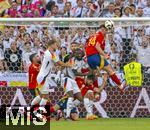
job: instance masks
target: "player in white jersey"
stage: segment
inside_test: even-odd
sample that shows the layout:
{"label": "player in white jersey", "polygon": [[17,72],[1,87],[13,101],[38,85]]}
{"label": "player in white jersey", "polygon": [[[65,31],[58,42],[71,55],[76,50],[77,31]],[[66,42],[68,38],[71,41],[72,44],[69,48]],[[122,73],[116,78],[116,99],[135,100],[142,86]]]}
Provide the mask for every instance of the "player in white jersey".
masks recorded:
{"label": "player in white jersey", "polygon": [[48,49],[45,52],[44,57],[40,71],[37,77],[38,86],[40,90],[41,94],[41,96],[39,95],[33,99],[32,103],[31,104],[32,106],[38,104],[41,106],[45,106],[49,98],[49,91],[48,93],[49,87],[50,87],[54,85],[54,81],[52,79],[52,73],[51,73],[55,65],[59,65],[63,67],[71,67],[70,63],[64,63],[61,61],[59,61],[59,59],[55,53],[56,50],[58,45],[57,43],[58,42],[54,40],[50,40],[47,45],[48,45]]}
{"label": "player in white jersey", "polygon": [[[83,100],[80,89],[79,88],[75,80],[75,76],[72,70],[72,68],[69,68],[67,67],[63,69],[62,72],[64,74],[63,83],[65,95],[69,96],[68,97],[67,105],[66,114],[66,119],[70,119],[70,115],[71,111],[73,108],[78,106]],[[73,62],[73,59],[71,59],[71,55],[66,55],[66,58],[65,56],[64,61],[65,63],[69,61],[71,64],[75,64]]]}

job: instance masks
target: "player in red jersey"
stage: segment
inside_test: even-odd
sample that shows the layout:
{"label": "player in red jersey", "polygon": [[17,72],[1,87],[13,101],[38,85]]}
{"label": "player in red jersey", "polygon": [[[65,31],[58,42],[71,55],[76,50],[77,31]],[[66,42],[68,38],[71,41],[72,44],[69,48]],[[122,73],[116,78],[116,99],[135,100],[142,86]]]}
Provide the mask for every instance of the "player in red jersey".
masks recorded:
{"label": "player in red jersey", "polygon": [[107,77],[106,74],[103,78],[103,82],[100,86],[100,84],[98,84],[98,80],[97,80],[96,76],[95,76],[92,74],[90,74],[90,76],[89,74],[85,80],[82,78],[78,78],[76,81],[81,91],[82,95],[84,98],[84,107],[86,108],[87,114],[86,119],[89,120],[97,119],[98,117],[93,114],[93,101],[95,101],[99,100],[101,91],[102,91],[106,84]]}
{"label": "player in red jersey", "polygon": [[107,72],[112,80],[117,84],[121,91],[122,92],[124,92],[125,88],[125,85],[122,83],[121,82],[116,75],[115,72],[111,66],[107,61],[106,59],[109,59],[109,55],[104,53],[105,45],[105,36],[108,30],[105,26],[106,25],[101,25],[100,28],[99,32],[94,35],[90,36],[88,40],[87,41],[85,49],[86,51],[87,61],[91,69],[98,69],[100,71],[102,69],[106,71],[107,71]]}
{"label": "player in red jersey", "polygon": [[37,76],[40,70],[41,62],[41,60],[39,56],[35,53],[30,56],[31,65],[29,67],[29,73],[28,71],[29,75],[29,83],[28,87],[29,85],[29,90],[31,93],[33,97],[33,98],[37,96],[38,93],[39,95],[39,91],[37,87],[38,85],[36,78],[37,80]]}

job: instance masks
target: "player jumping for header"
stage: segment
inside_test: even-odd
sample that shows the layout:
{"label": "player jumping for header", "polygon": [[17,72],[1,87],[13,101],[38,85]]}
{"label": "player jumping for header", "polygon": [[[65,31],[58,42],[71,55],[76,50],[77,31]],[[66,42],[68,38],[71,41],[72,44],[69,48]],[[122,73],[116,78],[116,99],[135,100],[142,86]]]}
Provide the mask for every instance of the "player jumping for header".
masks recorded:
{"label": "player jumping for header", "polygon": [[104,53],[105,45],[105,36],[108,30],[106,26],[101,24],[100,29],[95,35],[90,36],[88,40],[87,41],[85,49],[86,51],[87,61],[91,69],[96,69],[100,70],[102,69],[106,71],[107,71],[107,72],[112,80],[116,83],[121,91],[122,93],[123,91],[124,93],[125,87],[126,89],[125,84],[121,83],[121,82],[116,75],[115,72],[111,66],[106,59],[109,59],[109,55]]}

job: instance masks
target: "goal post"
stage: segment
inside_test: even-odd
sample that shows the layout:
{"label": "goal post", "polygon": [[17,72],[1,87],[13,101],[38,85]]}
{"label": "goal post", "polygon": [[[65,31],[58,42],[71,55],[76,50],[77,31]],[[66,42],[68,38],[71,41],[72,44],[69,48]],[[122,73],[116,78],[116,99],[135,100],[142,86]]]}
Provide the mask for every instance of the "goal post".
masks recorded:
{"label": "goal post", "polygon": [[0,25],[8,25],[21,26],[28,25],[28,26],[33,24],[36,25],[41,24],[39,25],[47,27],[54,26],[78,26],[83,27],[87,25],[87,23],[89,27],[90,25],[90,24],[94,26],[98,26],[98,25],[103,23],[107,20],[111,20],[113,21],[115,25],[113,26],[138,26],[142,25],[146,26],[150,25],[150,18],[148,17],[138,18],[140,17],[134,17],[128,18],[124,17],[126,18],[0,18]]}
{"label": "goal post", "polygon": [[[0,75],[0,102],[2,99],[2,104],[6,105],[10,105],[9,100],[13,102],[15,92],[21,100],[18,101],[24,102],[21,92],[25,95],[25,100],[29,106],[30,105],[32,97],[27,87],[28,80],[28,76],[27,74],[30,63],[29,58],[30,54],[37,53],[42,59],[49,39],[55,36],[62,46],[59,49],[59,53],[62,48],[68,53],[72,52],[73,48],[82,48],[84,51],[84,46],[88,38],[93,34],[95,34],[101,24],[102,24],[107,20],[111,20],[114,22],[115,30],[110,34],[106,35],[106,53],[110,54],[110,62],[114,69],[120,76],[124,81],[123,74],[123,66],[128,63],[129,63],[132,58],[135,58],[133,54],[135,54],[138,58],[139,62],[143,64],[143,62],[150,65],[150,60],[148,60],[150,56],[148,48],[144,53],[141,47],[144,41],[144,49],[148,42],[150,47],[150,18],[139,18],[133,17],[135,18],[0,18],[0,59],[2,65],[3,62],[8,66],[1,68],[3,71]],[[101,98],[95,105],[97,111],[94,110],[95,114],[99,114],[106,118],[111,117],[122,117],[120,118],[129,117],[133,112],[132,117],[145,117],[150,118],[150,113],[148,108],[149,102],[148,98],[150,90],[150,68],[143,65],[143,83],[142,88],[132,87],[127,91],[126,95],[121,95],[116,87],[110,87],[115,85],[113,82],[109,80],[110,85],[104,90],[100,96]],[[52,103],[54,103],[63,97],[63,88],[58,86],[50,97]],[[17,47],[18,53],[9,53],[11,52],[6,50],[10,48],[11,44]],[[84,108],[80,106],[80,116],[84,117],[86,113]],[[147,101],[147,104],[142,105],[144,101]],[[140,48],[136,48],[135,45],[140,46]],[[58,68],[52,70],[56,72]],[[0,115],[5,114],[0,111]],[[30,48],[30,51],[25,51],[28,49]],[[132,112],[135,108],[136,110]]]}
{"label": "goal post", "polygon": [[14,22],[18,21],[16,22],[23,22],[21,21],[28,22],[36,21],[39,22],[45,22],[43,21],[48,22],[50,21],[55,22],[60,22],[60,21],[64,22],[66,21],[71,22],[75,21],[76,23],[77,21],[84,22],[90,22],[88,21],[95,22],[102,21],[111,20],[115,22],[122,21],[149,21],[150,23],[150,17],[140,17],[142,18],[138,17],[123,17],[121,18],[0,18],[1,23],[2,22],[6,22],[10,21]]}

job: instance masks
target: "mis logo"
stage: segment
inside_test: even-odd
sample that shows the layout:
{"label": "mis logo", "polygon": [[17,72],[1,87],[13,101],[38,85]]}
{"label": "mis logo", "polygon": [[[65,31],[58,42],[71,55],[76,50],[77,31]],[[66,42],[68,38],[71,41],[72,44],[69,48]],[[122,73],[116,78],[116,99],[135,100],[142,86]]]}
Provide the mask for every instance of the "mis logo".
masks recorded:
{"label": "mis logo", "polygon": [[[42,115],[47,113],[45,108],[43,107],[39,107],[39,109],[35,111],[32,111],[30,107],[21,107],[17,108],[11,107],[6,107],[6,124],[7,126],[11,124],[9,123],[12,122],[12,124],[10,125],[29,125],[27,126],[31,125],[31,120],[30,120],[32,116],[34,118],[32,118],[33,120],[32,121],[34,125],[38,126],[45,125],[47,121],[46,116]],[[20,120],[20,124],[19,123]]]}

